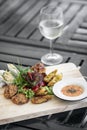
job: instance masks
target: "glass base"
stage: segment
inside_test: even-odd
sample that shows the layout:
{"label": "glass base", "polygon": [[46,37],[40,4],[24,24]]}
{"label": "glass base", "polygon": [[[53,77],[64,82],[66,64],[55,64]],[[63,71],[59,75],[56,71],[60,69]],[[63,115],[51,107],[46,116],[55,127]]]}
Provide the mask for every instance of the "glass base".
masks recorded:
{"label": "glass base", "polygon": [[51,54],[49,53],[41,57],[41,62],[47,65],[55,65],[61,63],[63,61],[63,57],[60,55],[55,53]]}

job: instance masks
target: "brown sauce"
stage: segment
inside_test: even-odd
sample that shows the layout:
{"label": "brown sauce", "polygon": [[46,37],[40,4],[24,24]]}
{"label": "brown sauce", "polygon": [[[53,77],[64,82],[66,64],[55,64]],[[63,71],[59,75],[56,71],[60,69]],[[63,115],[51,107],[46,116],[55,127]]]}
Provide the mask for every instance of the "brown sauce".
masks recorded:
{"label": "brown sauce", "polygon": [[77,85],[68,85],[64,87],[63,87],[61,91],[64,95],[72,97],[81,95],[84,91],[83,88]]}

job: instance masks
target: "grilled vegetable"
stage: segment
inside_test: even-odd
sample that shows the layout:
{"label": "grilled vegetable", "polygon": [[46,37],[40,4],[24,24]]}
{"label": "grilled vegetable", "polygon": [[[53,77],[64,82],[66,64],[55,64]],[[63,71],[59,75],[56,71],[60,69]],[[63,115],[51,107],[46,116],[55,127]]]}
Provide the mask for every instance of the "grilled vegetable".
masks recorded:
{"label": "grilled vegetable", "polygon": [[62,79],[62,74],[57,74],[59,75],[55,75],[51,81],[46,85],[50,86],[53,86],[54,84]]}
{"label": "grilled vegetable", "polygon": [[57,69],[56,69],[50,73],[46,76],[45,75],[44,81],[48,83],[56,74],[57,73]]}

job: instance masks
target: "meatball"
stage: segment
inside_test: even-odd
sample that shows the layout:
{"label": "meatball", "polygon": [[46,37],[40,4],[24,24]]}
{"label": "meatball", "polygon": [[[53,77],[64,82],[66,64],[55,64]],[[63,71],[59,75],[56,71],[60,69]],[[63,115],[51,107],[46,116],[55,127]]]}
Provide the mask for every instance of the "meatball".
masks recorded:
{"label": "meatball", "polygon": [[12,100],[12,102],[18,105],[24,104],[28,102],[30,100],[26,97],[27,96],[21,93],[18,93],[14,96],[13,96],[11,100]]}
{"label": "meatball", "polygon": [[5,86],[4,95],[7,99],[10,99],[11,98],[17,93],[18,89],[16,85],[11,84],[7,86]]}

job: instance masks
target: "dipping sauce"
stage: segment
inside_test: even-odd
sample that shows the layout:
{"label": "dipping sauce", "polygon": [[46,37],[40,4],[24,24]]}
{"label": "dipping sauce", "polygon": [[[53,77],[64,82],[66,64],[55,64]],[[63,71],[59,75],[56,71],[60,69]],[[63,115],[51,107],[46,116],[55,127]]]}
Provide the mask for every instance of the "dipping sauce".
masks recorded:
{"label": "dipping sauce", "polygon": [[85,90],[81,87],[77,85],[68,85],[64,87],[63,87],[61,91],[64,95],[72,97],[81,95],[84,91]]}

